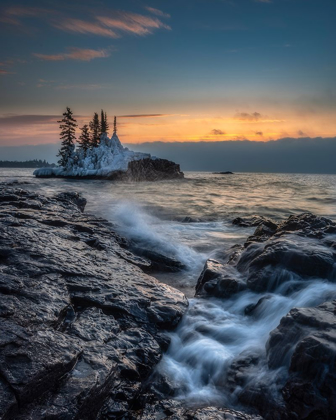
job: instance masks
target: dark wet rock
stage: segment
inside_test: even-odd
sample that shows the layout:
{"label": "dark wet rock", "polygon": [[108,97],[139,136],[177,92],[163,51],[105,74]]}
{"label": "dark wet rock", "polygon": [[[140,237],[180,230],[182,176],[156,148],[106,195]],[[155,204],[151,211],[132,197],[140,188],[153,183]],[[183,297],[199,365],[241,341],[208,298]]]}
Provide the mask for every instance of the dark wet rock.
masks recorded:
{"label": "dark wet rock", "polygon": [[[249,409],[254,408],[267,420],[318,420],[335,418],[336,408],[336,300],[321,305],[316,308],[294,308],[281,321],[279,326],[271,332],[266,348],[269,371],[264,372],[265,364],[263,352],[242,354],[228,366],[226,389],[231,392],[233,399]],[[318,280],[336,282],[336,276],[336,225],[332,220],[307,213],[292,217],[278,224],[261,220],[253,235],[249,237],[243,247],[239,246],[231,248],[231,256],[225,256],[222,261],[208,260],[197,283],[196,295],[229,298],[237,289],[228,289],[229,293],[219,294],[220,279],[230,279],[230,286],[239,282],[242,291],[245,287],[259,293],[263,293],[256,301],[245,308],[245,315],[259,318],[265,302],[271,296],[265,292],[277,291],[283,295],[303,287],[304,282]]]}
{"label": "dark wet rock", "polygon": [[221,408],[211,407],[207,407],[195,409],[186,409],[180,402],[172,400],[162,400],[154,404],[148,404],[142,409],[126,418],[130,420],[157,420],[161,419],[182,420],[192,420],[190,419],[199,420],[262,420],[261,416],[245,414],[238,411]]}
{"label": "dark wet rock", "polygon": [[264,301],[270,299],[271,297],[270,295],[266,295],[266,296],[261,297],[256,303],[248,305],[244,310],[245,315],[251,315],[255,314],[260,307]]}
{"label": "dark wet rock", "polygon": [[198,223],[202,221],[200,219],[189,216],[184,217],[181,221],[181,223]]}
{"label": "dark wet rock", "polygon": [[229,297],[234,294],[246,289],[246,284],[239,279],[239,274],[233,267],[228,264],[224,264],[212,259],[208,259],[198,280],[196,287],[196,296],[207,295],[218,297]]}
{"label": "dark wet rock", "polygon": [[175,328],[187,307],[187,302],[183,294],[147,275],[138,267],[143,261],[119,245],[120,239],[111,229],[111,225],[105,220],[83,213],[84,201],[78,195],[66,194],[52,198],[19,189],[0,186],[0,195],[2,199],[0,210],[0,418],[23,420],[50,419],[96,419],[115,418],[104,414],[104,407],[122,407],[126,414],[137,400],[143,383],[151,373],[169,342],[164,331]]}
{"label": "dark wet rock", "polygon": [[334,245],[335,241],[336,223],[326,218],[313,215],[308,212],[300,215],[289,217],[286,221],[277,224],[267,219],[260,218],[260,223],[253,235],[247,239],[243,250],[239,249],[233,251],[226,264],[231,266],[230,271],[237,282],[241,282],[255,292],[273,291],[283,284],[293,279],[303,281],[317,278],[336,282],[336,254]]}
{"label": "dark wet rock", "polygon": [[233,172],[229,171],[225,171],[221,172],[213,172],[213,174],[224,175],[229,175],[234,174]]}
{"label": "dark wet rock", "polygon": [[143,181],[154,181],[174,179],[180,179],[184,178],[184,174],[180,169],[180,165],[165,159],[144,159],[140,160],[134,160],[129,163],[128,168],[126,172],[120,175],[120,180]]}
{"label": "dark wet rock", "polygon": [[265,216],[252,215],[254,216],[246,217],[245,218],[239,217],[235,218],[232,222],[235,226],[236,225],[243,227],[255,227],[259,226],[263,224],[274,231],[276,230],[278,225],[273,221],[270,219],[263,217]]}
{"label": "dark wet rock", "polygon": [[325,303],[315,308],[294,308],[281,320],[280,324],[271,334],[267,346],[269,367],[274,368],[284,365],[289,368],[289,376],[287,382],[282,391],[288,410],[293,413],[293,418],[306,419],[330,419],[334,418],[336,410],[336,301]]}
{"label": "dark wet rock", "polygon": [[74,204],[79,208],[81,212],[84,212],[85,207],[87,203],[87,200],[78,193],[76,192],[62,192],[64,193],[59,193],[55,198],[59,201],[65,202],[66,204],[70,202]]}
{"label": "dark wet rock", "polygon": [[155,251],[149,249],[145,249],[137,246],[131,245],[130,248],[134,254],[144,258],[149,264],[143,267],[144,270],[148,272],[179,272],[187,268],[186,266],[176,259],[172,257],[169,257]]}

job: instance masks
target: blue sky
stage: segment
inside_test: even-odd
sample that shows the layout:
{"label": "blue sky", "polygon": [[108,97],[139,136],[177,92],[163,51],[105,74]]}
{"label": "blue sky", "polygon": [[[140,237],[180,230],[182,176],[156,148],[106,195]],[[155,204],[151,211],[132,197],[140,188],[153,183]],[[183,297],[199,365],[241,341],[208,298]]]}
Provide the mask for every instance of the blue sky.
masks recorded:
{"label": "blue sky", "polygon": [[[218,140],[238,139],[267,140],[288,136],[297,137],[301,135],[329,137],[336,134],[335,112],[336,106],[336,0],[256,0],[86,1],[28,1],[22,2],[2,0],[0,12],[1,35],[0,58],[1,101],[0,106],[0,145],[33,144],[57,141],[57,118],[68,104],[83,123],[95,112],[103,108],[112,116],[160,114],[154,117],[124,117],[121,121],[122,132],[127,142],[214,140],[213,130],[224,133]],[[255,112],[262,116],[257,122],[250,118],[238,119],[237,115],[253,115]],[[15,129],[12,134],[7,133],[13,118],[15,115]]]}

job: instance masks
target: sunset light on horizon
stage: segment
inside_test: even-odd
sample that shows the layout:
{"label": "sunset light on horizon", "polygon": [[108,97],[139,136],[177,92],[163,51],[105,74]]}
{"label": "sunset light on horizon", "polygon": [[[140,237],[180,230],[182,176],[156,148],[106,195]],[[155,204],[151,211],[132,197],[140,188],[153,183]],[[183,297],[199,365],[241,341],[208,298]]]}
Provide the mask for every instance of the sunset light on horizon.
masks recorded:
{"label": "sunset light on horizon", "polygon": [[128,1],[101,2],[52,2],[43,0],[23,3],[2,1],[0,13],[1,30],[8,41],[1,46],[0,79],[2,94],[0,109],[0,146],[32,145],[58,142],[58,120],[68,105],[72,108],[80,126],[89,122],[94,112],[106,111],[110,122],[117,115],[121,140],[126,143],[247,140],[264,142],[283,138],[332,137],[336,136],[336,94],[335,86],[336,56],[332,53],[335,28],[330,9],[335,9],[335,5],[331,0],[315,1],[292,1],[286,0],[262,1],[246,0],[228,1],[166,2],[162,0],[151,3]]}

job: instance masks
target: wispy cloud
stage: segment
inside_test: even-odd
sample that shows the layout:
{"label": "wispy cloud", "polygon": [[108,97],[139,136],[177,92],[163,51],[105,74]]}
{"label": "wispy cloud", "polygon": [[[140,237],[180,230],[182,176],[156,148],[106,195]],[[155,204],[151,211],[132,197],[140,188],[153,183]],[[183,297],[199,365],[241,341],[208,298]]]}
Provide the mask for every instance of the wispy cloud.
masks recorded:
{"label": "wispy cloud", "polygon": [[256,130],[255,135],[262,136],[263,136],[263,132],[261,131],[257,131]]}
{"label": "wispy cloud", "polygon": [[57,123],[57,119],[59,119],[59,115],[24,115],[8,114],[0,116],[0,126],[7,125],[25,125],[48,124],[53,124]]}
{"label": "wispy cloud", "polygon": [[[20,7],[8,7],[0,18],[0,21],[9,24],[22,26],[21,20],[25,18],[42,17],[50,24],[58,29],[68,32],[84,34],[89,34],[113,38],[118,38],[124,33],[128,33],[143,36],[153,33],[154,30],[161,29],[171,30],[170,26],[161,21],[159,18],[168,18],[171,16],[158,9],[147,7],[147,11],[151,13],[152,16],[122,11],[110,11],[105,14],[100,14],[96,16],[91,15],[91,19],[85,20],[67,16],[56,10],[48,10],[40,8],[28,7]],[[54,18],[57,13],[57,19]]]}
{"label": "wispy cloud", "polygon": [[120,32],[126,32],[142,36],[150,34],[156,29],[164,28],[165,29],[170,30],[171,28],[159,19],[138,14],[126,12],[117,12],[115,17],[97,16],[97,20],[106,27],[111,28]]}
{"label": "wispy cloud", "polygon": [[95,90],[102,89],[107,86],[99,84],[98,84],[62,84],[54,87],[57,90]]}
{"label": "wispy cloud", "polygon": [[117,117],[119,118],[148,118],[163,117],[172,116],[174,114],[133,114],[129,115],[123,115]]}
{"label": "wispy cloud", "polygon": [[38,58],[45,61],[58,61],[69,60],[90,61],[97,58],[105,58],[109,57],[111,53],[109,49],[99,49],[101,50],[88,49],[70,48],[68,53],[52,54],[50,55],[46,54],[34,53],[33,55]]}
{"label": "wispy cloud", "polygon": [[3,75],[14,74],[16,73],[7,70],[1,69],[0,70],[0,75]]}
{"label": "wispy cloud", "polygon": [[18,6],[14,6],[6,9],[0,18],[1,22],[17,26],[21,26],[21,22],[20,18],[26,18],[39,17],[44,15],[48,13],[49,11],[45,9],[33,7]]}
{"label": "wispy cloud", "polygon": [[147,7],[149,6],[145,7],[146,10],[155,15],[166,18],[170,18],[170,14],[164,12],[158,9],[151,7]]}
{"label": "wispy cloud", "polygon": [[63,30],[69,32],[73,32],[83,34],[90,34],[107,37],[115,38],[119,38],[119,35],[114,31],[105,27],[101,27],[103,26],[97,22],[91,22],[85,21],[78,19],[66,18],[66,19],[52,23],[52,25],[58,29]]}

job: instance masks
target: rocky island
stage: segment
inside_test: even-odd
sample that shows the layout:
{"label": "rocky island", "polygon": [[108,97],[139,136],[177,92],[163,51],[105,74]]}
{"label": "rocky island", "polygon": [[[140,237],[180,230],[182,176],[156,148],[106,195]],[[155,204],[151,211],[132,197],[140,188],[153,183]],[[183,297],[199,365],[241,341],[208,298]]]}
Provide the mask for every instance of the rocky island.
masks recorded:
{"label": "rocky island", "polygon": [[62,146],[59,152],[59,167],[45,167],[34,170],[34,175],[39,178],[46,178],[55,177],[66,178],[99,179],[130,181],[154,181],[172,179],[180,179],[184,177],[179,165],[170,161],[152,156],[148,153],[134,152],[123,146],[118,138],[116,116],[114,120],[113,134],[110,139],[107,134],[108,126],[106,114],[102,110],[101,121],[99,121],[97,112],[90,124],[90,131],[88,125],[83,125],[77,148],[75,144],[77,123],[70,108],[67,108],[60,123]]}
{"label": "rocky island", "polygon": [[179,165],[173,162],[151,156],[150,154],[132,151],[122,145],[116,133],[110,138],[105,134],[103,134],[97,147],[88,150],[84,156],[82,151],[74,152],[65,166],[53,168],[51,167],[35,169],[34,175],[39,178],[59,177],[64,178],[99,179],[130,181],[154,181],[170,179],[180,179],[184,177]]}

